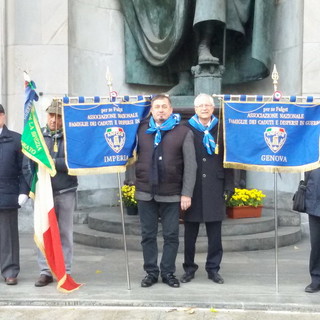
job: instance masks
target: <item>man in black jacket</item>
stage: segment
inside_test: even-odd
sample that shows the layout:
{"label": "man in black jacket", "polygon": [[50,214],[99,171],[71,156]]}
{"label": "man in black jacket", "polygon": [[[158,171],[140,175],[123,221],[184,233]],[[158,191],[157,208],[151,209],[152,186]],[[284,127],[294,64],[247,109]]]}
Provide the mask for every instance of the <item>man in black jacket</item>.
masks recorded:
{"label": "man in black jacket", "polygon": [[0,258],[1,274],[4,278],[7,285],[13,285],[17,284],[17,277],[20,270],[19,253],[18,215],[18,209],[28,198],[29,188],[22,174],[22,163],[23,155],[21,151],[21,135],[8,129],[5,124],[5,110],[0,103]]}
{"label": "man in black jacket", "polygon": [[[47,126],[43,130],[43,135],[48,148],[56,167],[57,174],[51,178],[54,201],[54,206],[59,226],[61,240],[64,256],[66,271],[69,275],[71,272],[71,268],[73,253],[73,215],[75,204],[77,184],[77,177],[68,175],[68,170],[65,162],[64,141],[62,126],[62,101],[55,98],[47,109]],[[52,282],[53,278],[50,270],[47,265],[46,261],[39,249],[38,254],[38,262],[40,269],[40,276],[34,285],[37,287],[45,286]]]}
{"label": "man in black jacket", "polygon": [[212,96],[205,94],[199,94],[194,101],[195,107],[195,115],[189,120],[187,125],[193,132],[197,163],[197,175],[192,205],[186,212],[184,218],[184,225],[185,229],[184,240],[185,246],[183,267],[185,272],[180,281],[184,283],[189,282],[193,279],[198,266],[195,262],[195,245],[199,230],[200,223],[205,223],[208,240],[208,250],[205,268],[209,279],[216,283],[221,284],[225,282],[218,272],[220,268],[223,252],[221,234],[221,229],[222,221],[226,216],[225,198],[232,195],[234,187],[233,169],[223,169],[223,156],[224,150],[223,146],[222,127],[217,118],[213,116],[214,108],[214,102]]}
{"label": "man in black jacket", "polygon": [[304,211],[308,214],[309,224],[310,238],[311,250],[309,260],[309,272],[311,279],[311,283],[305,288],[305,292],[310,293],[314,293],[320,291],[320,199],[320,190],[319,186],[320,182],[320,168],[318,168],[313,170],[305,172],[306,191],[305,198],[305,203],[306,211]]}
{"label": "man in black jacket", "polygon": [[[151,117],[141,122],[138,131],[138,160],[136,164],[136,196],[141,225],[142,243],[144,262],[144,269],[147,274],[141,283],[141,287],[149,287],[158,281],[159,271],[161,272],[162,281],[172,287],[180,287],[179,281],[175,276],[175,263],[179,242],[179,210],[186,210],[191,204],[196,172],[196,163],[192,132],[186,126],[180,125],[180,115],[174,114],[169,97],[162,95],[157,95],[151,102]],[[159,216],[161,220],[163,239],[164,239],[163,252],[159,269],[157,262],[158,257],[157,236]]]}

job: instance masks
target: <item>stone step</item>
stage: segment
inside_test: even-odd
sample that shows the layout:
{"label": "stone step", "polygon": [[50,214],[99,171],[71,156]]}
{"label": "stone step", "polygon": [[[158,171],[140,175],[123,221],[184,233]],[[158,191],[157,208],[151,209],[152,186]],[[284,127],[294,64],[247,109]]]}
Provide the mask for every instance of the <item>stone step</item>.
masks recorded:
{"label": "stone step", "polygon": [[[273,209],[263,208],[262,216],[260,218],[230,219],[228,218],[222,222],[222,239],[225,251],[235,251],[258,250],[269,249],[274,248],[275,228]],[[89,208],[86,212],[82,211],[81,214],[86,217],[88,224],[80,225],[75,225],[74,232],[74,236],[75,242],[81,243],[86,245],[106,248],[123,249],[123,243],[121,213],[119,207],[100,207],[98,208]],[[301,237],[300,216],[289,211],[278,211],[278,246],[284,246],[291,245],[299,241]],[[128,250],[141,250],[140,223],[139,216],[131,216],[124,214],[127,244]],[[197,245],[197,252],[207,252],[207,241],[205,225],[201,223]],[[180,226],[180,242],[179,251],[183,253],[183,238],[184,228],[182,223]],[[161,249],[163,243],[162,236],[161,223],[159,223],[159,248]]]}
{"label": "stone step", "polygon": [[[274,217],[268,215],[264,215],[260,218],[232,219],[226,219],[222,225],[222,235],[236,235],[258,233],[274,230]],[[90,229],[111,233],[115,233],[117,234],[122,233],[122,225],[120,212],[108,211],[110,212],[94,212],[89,214],[88,219],[88,225]],[[131,235],[140,235],[140,222],[138,216],[129,216],[125,215],[125,226],[126,234]],[[205,224],[200,224],[199,236],[206,236]],[[159,235],[162,235],[161,223],[159,223]],[[180,228],[180,234],[183,235],[183,228]]]}
{"label": "stone step", "polygon": [[[224,251],[238,251],[259,250],[272,249],[275,245],[275,231],[267,231],[269,232],[264,232],[246,235],[223,236],[222,240]],[[123,249],[123,237],[122,233],[110,233],[91,229],[86,225],[74,225],[74,241],[85,245],[97,247],[117,249]],[[278,245],[279,247],[291,245],[301,240],[301,230],[300,226],[296,226],[292,227],[278,227]],[[141,238],[139,235],[129,234],[126,237],[127,250],[141,251]],[[199,236],[197,242],[197,252],[207,252],[207,238],[204,236]],[[180,236],[179,252],[183,252],[183,237]],[[158,237],[159,249],[160,251],[163,245],[162,237]]]}
{"label": "stone step", "polygon": [[[237,235],[252,234],[270,231],[274,230],[275,227],[273,210],[264,208],[260,218],[232,219],[227,219],[222,222],[222,236]],[[93,209],[88,215],[88,225],[90,229],[111,233],[122,233],[122,226],[120,209],[116,207],[108,208],[100,209],[102,208]],[[129,216],[124,214],[125,222],[126,234],[131,235],[140,235],[140,224],[138,216]],[[297,215],[288,213],[288,215],[281,214],[282,219],[279,219],[279,225],[288,226],[300,226],[300,221]],[[199,236],[206,236],[205,224],[200,224]],[[159,235],[162,235],[161,225],[159,222]],[[180,235],[183,235],[183,228],[180,228]],[[285,224],[280,222],[285,220]]]}

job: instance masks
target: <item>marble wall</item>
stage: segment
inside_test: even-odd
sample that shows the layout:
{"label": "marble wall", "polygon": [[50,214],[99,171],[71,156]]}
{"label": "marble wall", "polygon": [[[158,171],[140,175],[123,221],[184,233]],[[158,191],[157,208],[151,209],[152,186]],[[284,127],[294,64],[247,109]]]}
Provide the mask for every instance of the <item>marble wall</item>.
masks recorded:
{"label": "marble wall", "polygon": [[7,46],[6,35],[7,26],[6,15],[6,10],[5,2],[4,0],[0,0],[0,103],[4,105],[6,105],[7,99],[7,94],[6,96],[7,88],[7,72],[6,63],[5,63],[7,59],[6,56],[6,50]]}
{"label": "marble wall", "polygon": [[32,6],[28,1],[0,1],[5,4],[5,12],[7,19],[5,37],[5,58],[2,62],[2,67],[6,65],[6,92],[1,92],[1,97],[3,98],[8,109],[8,125],[13,129],[21,132],[23,115],[24,89],[23,70],[27,70],[37,85],[39,93],[43,93],[37,107],[40,119],[44,118],[44,110],[52,97],[61,95],[68,92],[68,2],[64,1],[48,1],[36,0],[32,2]]}
{"label": "marble wall", "polygon": [[302,78],[302,95],[309,95],[320,96],[320,71],[320,54],[319,56],[320,48],[320,5],[319,1],[315,0],[304,0],[304,6],[302,10],[304,18],[302,25],[303,25],[303,53]]}
{"label": "marble wall", "polygon": [[70,27],[69,34],[69,44],[70,48],[69,55],[69,94],[74,96],[83,95],[87,96],[100,95],[107,95],[109,91],[106,80],[106,72],[108,67],[112,77],[112,86],[120,95],[124,95],[128,90],[124,80],[124,56],[123,29],[124,25],[119,2],[114,0],[104,1],[85,1],[69,1],[69,23]]}

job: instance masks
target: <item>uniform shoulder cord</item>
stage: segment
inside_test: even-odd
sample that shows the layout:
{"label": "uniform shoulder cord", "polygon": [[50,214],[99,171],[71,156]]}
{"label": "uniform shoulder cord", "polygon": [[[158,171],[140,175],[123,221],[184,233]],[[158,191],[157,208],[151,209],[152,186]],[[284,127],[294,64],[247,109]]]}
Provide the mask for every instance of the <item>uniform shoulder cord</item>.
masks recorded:
{"label": "uniform shoulder cord", "polygon": [[220,130],[221,117],[221,104],[220,107],[218,111],[218,126],[217,139],[215,151],[215,154],[219,154],[219,146]]}

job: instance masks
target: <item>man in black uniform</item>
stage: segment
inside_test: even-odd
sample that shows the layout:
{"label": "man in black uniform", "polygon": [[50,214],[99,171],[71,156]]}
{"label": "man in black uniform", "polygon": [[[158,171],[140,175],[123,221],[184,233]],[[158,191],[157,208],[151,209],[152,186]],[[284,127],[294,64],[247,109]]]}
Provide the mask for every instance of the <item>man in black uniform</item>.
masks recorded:
{"label": "man in black uniform", "polygon": [[20,270],[19,253],[18,215],[18,208],[25,203],[28,198],[29,188],[22,174],[22,163],[23,155],[21,149],[21,136],[19,133],[9,130],[5,124],[5,110],[0,103],[0,258],[1,274],[4,278],[7,285],[17,285],[17,277]]}
{"label": "man in black uniform", "polygon": [[180,281],[184,283],[189,282],[193,279],[198,266],[194,261],[195,255],[195,246],[199,230],[200,223],[205,222],[208,240],[208,250],[205,268],[208,274],[208,278],[217,283],[222,284],[224,281],[219,272],[223,252],[221,236],[221,229],[222,221],[226,216],[225,198],[232,195],[234,187],[233,169],[223,169],[223,143],[221,125],[218,120],[213,114],[214,110],[214,102],[212,96],[205,94],[201,94],[196,97],[194,102],[196,114],[189,120],[187,125],[193,132],[197,163],[197,177],[193,197],[193,201],[191,206],[186,212],[184,218],[184,224],[185,228],[184,241],[185,246],[183,267],[185,272]]}

